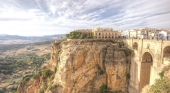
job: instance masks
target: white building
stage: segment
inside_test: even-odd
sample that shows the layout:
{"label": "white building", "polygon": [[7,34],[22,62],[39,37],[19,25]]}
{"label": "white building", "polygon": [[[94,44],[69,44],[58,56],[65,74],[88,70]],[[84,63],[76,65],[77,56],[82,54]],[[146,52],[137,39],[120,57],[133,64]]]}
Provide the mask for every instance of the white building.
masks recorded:
{"label": "white building", "polygon": [[124,30],[122,31],[121,32],[121,36],[124,38],[128,38],[129,36],[129,30]]}
{"label": "white building", "polygon": [[136,29],[132,29],[130,30],[129,31],[129,38],[137,38],[137,36],[138,34]]}
{"label": "white building", "polygon": [[166,40],[170,40],[170,32],[166,30],[163,30],[159,32],[158,35],[158,39]]}

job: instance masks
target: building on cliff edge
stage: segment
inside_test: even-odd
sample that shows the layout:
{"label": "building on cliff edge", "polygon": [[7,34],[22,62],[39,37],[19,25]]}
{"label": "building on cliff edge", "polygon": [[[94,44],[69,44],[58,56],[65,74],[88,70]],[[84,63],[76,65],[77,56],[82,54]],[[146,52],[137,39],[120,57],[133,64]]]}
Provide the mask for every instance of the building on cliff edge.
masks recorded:
{"label": "building on cliff edge", "polygon": [[99,28],[87,29],[83,29],[75,30],[71,32],[69,33],[71,34],[67,34],[66,37],[72,39],[89,39],[93,38],[100,39],[113,39],[117,38],[121,36],[121,32],[115,31],[111,28],[101,28],[97,27]]}
{"label": "building on cliff edge", "polygon": [[112,38],[113,39],[117,38],[121,36],[121,32],[115,31],[111,28],[101,28],[97,27],[99,28],[93,28],[92,30],[94,37],[94,38],[101,39],[102,38],[103,39],[107,39]]}

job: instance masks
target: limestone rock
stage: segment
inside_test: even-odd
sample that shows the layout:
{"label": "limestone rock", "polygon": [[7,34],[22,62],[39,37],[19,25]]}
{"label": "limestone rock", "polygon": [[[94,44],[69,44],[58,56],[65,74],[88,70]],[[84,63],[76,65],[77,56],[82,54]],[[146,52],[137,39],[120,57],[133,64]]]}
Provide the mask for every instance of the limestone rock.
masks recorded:
{"label": "limestone rock", "polygon": [[[127,93],[127,89],[128,83],[127,84],[126,74],[129,73],[129,63],[127,63],[128,58],[125,54],[123,49],[120,49],[117,47],[118,43],[113,41],[105,40],[101,41],[95,40],[72,40],[68,41],[65,41],[60,43],[56,42],[52,44],[51,53],[51,60],[50,64],[52,68],[56,67],[56,72],[53,81],[54,84],[60,85],[52,89],[45,93],[99,93],[100,89],[100,87],[104,84],[106,84],[110,90],[108,91],[122,91],[122,93]],[[29,81],[28,84],[21,86],[24,87],[19,89],[22,90],[27,90],[31,87],[29,86],[34,86],[37,88],[40,88],[35,86],[37,86],[38,85],[31,85],[31,81]],[[18,92],[21,93],[36,93],[34,92],[27,92],[23,91],[25,92]],[[33,87],[29,90],[33,90],[34,88]]]}

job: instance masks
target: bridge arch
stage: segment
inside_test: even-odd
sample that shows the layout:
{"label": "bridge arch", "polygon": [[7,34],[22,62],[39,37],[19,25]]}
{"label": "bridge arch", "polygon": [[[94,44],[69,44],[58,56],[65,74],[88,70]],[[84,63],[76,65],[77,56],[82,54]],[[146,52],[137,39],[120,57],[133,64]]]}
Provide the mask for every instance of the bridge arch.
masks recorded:
{"label": "bridge arch", "polygon": [[140,92],[144,86],[148,84],[149,84],[150,80],[150,72],[153,61],[153,57],[151,53],[149,52],[144,52],[142,56],[141,65],[140,78]]}
{"label": "bridge arch", "polygon": [[163,64],[169,64],[170,62],[170,46],[166,46],[163,50]]}
{"label": "bridge arch", "polygon": [[138,46],[137,42],[134,42],[133,45],[133,49],[138,50]]}

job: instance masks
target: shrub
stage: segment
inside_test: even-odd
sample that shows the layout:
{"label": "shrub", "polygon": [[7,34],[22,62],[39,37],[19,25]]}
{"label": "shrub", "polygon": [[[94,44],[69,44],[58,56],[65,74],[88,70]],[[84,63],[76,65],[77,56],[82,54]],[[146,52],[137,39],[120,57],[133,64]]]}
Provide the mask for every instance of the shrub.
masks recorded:
{"label": "shrub", "polygon": [[81,33],[80,37],[78,38],[83,39],[84,39],[88,36],[85,34]]}
{"label": "shrub", "polygon": [[99,72],[100,75],[103,75],[104,73],[103,69],[102,71],[101,69]]}
{"label": "shrub", "polygon": [[124,51],[126,56],[129,56],[131,54],[131,50],[129,49],[125,49]]}
{"label": "shrub", "polygon": [[24,82],[29,80],[31,78],[29,77],[25,77],[23,81],[24,81]]}
{"label": "shrub", "polygon": [[42,76],[45,78],[49,76],[50,76],[51,72],[51,70],[49,69],[44,69],[42,72]]}
{"label": "shrub", "polygon": [[42,88],[38,90],[38,93],[44,93],[44,88],[43,90]]}
{"label": "shrub", "polygon": [[108,92],[108,88],[106,84],[103,84],[100,88],[100,93],[107,93]]}
{"label": "shrub", "polygon": [[32,77],[35,79],[41,76],[41,73],[39,72]]}
{"label": "shrub", "polygon": [[54,71],[55,73],[57,70],[57,66],[55,66]]}
{"label": "shrub", "polygon": [[130,74],[128,72],[126,75],[126,79],[130,79]]}
{"label": "shrub", "polygon": [[55,88],[59,85],[55,84],[54,85],[50,85],[48,86],[48,90],[50,90]]}
{"label": "shrub", "polygon": [[9,93],[19,93],[17,91],[17,87],[15,88],[13,87]]}
{"label": "shrub", "polygon": [[23,77],[22,82],[25,82],[29,80],[34,76],[32,75],[25,75],[27,76]]}
{"label": "shrub", "polygon": [[52,87],[52,89],[57,87],[58,85],[59,84],[54,84]]}
{"label": "shrub", "polygon": [[62,41],[66,41],[68,39],[66,38],[62,38]]}
{"label": "shrub", "polygon": [[170,93],[170,78],[166,77],[165,77],[161,79],[158,79],[156,80],[154,85],[151,86],[151,92],[154,93]]}
{"label": "shrub", "polygon": [[70,38],[70,34],[66,34],[66,38]]}
{"label": "shrub", "polygon": [[159,73],[160,78],[162,79],[164,76],[164,71],[163,71]]}
{"label": "shrub", "polygon": [[101,76],[102,74],[103,76],[104,72],[100,66],[98,65],[97,64],[98,72]]}
{"label": "shrub", "polygon": [[61,53],[57,50],[56,53],[57,54]]}
{"label": "shrub", "polygon": [[48,88],[47,83],[44,83],[43,88],[45,90]]}
{"label": "shrub", "polygon": [[1,88],[0,89],[0,93],[5,93],[6,89],[5,87]]}
{"label": "shrub", "polygon": [[40,71],[32,77],[35,79],[41,76],[45,78],[49,77],[50,75],[51,77],[52,71],[51,70],[46,68],[46,69]]}
{"label": "shrub", "polygon": [[52,81],[54,78],[54,74],[50,77],[50,81]]}

